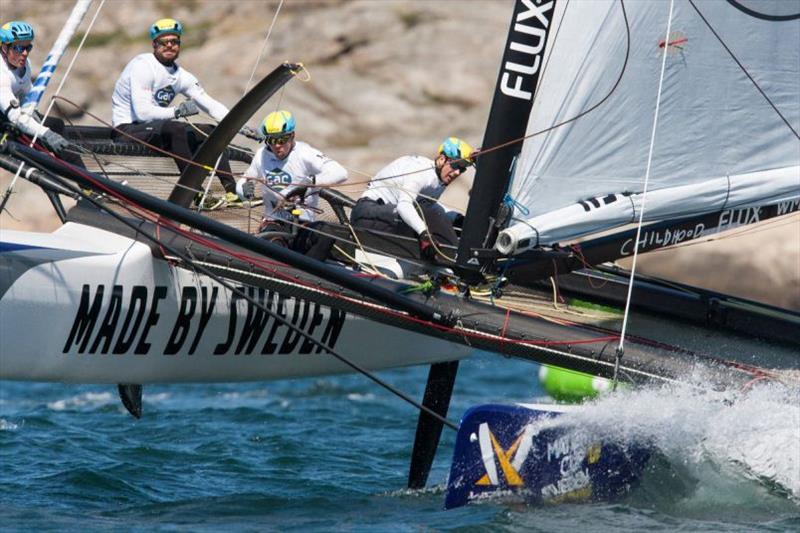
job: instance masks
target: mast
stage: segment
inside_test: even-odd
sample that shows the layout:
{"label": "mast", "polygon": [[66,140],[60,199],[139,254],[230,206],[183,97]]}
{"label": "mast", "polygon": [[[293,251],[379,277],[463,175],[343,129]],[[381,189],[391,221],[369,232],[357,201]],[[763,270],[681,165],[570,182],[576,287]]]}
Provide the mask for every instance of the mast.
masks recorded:
{"label": "mast", "polygon": [[480,279],[480,261],[476,250],[492,246],[496,233],[493,229],[503,197],[509,185],[513,163],[521,149],[520,141],[497,149],[493,148],[524,137],[539,79],[557,0],[516,0],[482,146],[487,152],[479,158],[458,252],[456,269],[468,281],[475,282]]}

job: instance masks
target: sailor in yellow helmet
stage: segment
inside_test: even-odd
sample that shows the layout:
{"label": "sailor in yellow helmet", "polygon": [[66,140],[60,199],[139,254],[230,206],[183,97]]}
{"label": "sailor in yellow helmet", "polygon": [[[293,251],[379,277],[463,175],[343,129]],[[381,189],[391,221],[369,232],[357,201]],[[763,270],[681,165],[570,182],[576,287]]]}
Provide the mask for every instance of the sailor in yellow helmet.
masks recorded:
{"label": "sailor in yellow helmet", "polygon": [[[153,23],[149,28],[149,36],[152,42],[152,53],[143,53],[136,56],[127,64],[116,83],[112,99],[112,123],[117,130],[169,151],[176,155],[175,161],[180,172],[186,168],[193,155],[214,127],[209,124],[193,124],[205,134],[198,133],[193,126],[177,119],[197,115],[201,110],[219,122],[228,114],[228,108],[205,92],[195,76],[176,63],[180,54],[182,36],[184,29],[179,20],[164,18]],[[229,203],[240,202],[236,192],[236,181],[230,176],[231,170],[227,156],[223,152],[217,175],[226,191],[226,199]],[[174,98],[181,93],[186,99],[177,105],[173,105]],[[116,131],[112,136],[126,138]]]}
{"label": "sailor in yellow helmet", "polygon": [[442,244],[454,246],[458,241],[451,221],[458,215],[453,211],[447,212],[443,206],[436,201],[443,193],[448,185],[464,173],[473,161],[473,148],[465,141],[456,137],[447,137],[439,147],[435,160],[420,156],[405,156],[397,159],[378,172],[371,180],[368,187],[351,212],[351,221],[354,226],[400,235],[417,237],[422,259],[432,260],[436,258],[438,245]]}
{"label": "sailor in yellow helmet", "polygon": [[[255,194],[256,183],[260,182],[264,208],[264,215],[260,230],[275,235],[281,233],[287,236],[296,232],[298,236],[291,242],[286,238],[269,239],[279,244],[285,245],[316,259],[324,260],[334,242],[313,231],[315,214],[319,199],[316,186],[332,186],[345,182],[348,173],[344,167],[315,148],[304,142],[295,140],[295,116],[287,110],[278,110],[268,114],[260,125],[260,134],[265,138],[265,145],[258,150],[244,176],[237,185],[241,198],[252,199]],[[294,216],[284,208],[285,201],[295,196],[303,196],[299,211],[299,221],[302,226],[300,233],[293,231]]]}

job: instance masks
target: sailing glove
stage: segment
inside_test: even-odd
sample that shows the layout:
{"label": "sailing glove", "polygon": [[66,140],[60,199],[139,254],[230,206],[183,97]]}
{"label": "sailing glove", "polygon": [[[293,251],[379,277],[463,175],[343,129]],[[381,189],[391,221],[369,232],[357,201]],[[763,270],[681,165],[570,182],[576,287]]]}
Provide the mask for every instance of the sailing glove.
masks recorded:
{"label": "sailing glove", "polygon": [[53,152],[57,155],[70,146],[70,142],[60,135],[50,130],[48,130],[43,134],[41,138],[44,144]]}
{"label": "sailing glove", "polygon": [[301,202],[304,200],[308,187],[301,185],[290,185],[280,192],[285,197],[287,201],[292,202]]}
{"label": "sailing glove", "polygon": [[175,118],[188,117],[199,113],[199,109],[196,103],[192,100],[187,100],[180,103],[175,109],[174,114]]}
{"label": "sailing glove", "polygon": [[432,238],[427,230],[423,230],[419,235],[418,238],[420,253],[421,258],[429,261],[433,261],[436,256],[436,250],[433,244],[433,240]]}
{"label": "sailing glove", "polygon": [[259,142],[263,142],[266,138],[261,133],[254,129],[246,125],[239,130],[240,134],[251,139],[255,140]]}
{"label": "sailing glove", "polygon": [[246,200],[252,200],[255,195],[255,187],[256,185],[255,180],[247,179],[242,186],[242,190],[243,196]]}

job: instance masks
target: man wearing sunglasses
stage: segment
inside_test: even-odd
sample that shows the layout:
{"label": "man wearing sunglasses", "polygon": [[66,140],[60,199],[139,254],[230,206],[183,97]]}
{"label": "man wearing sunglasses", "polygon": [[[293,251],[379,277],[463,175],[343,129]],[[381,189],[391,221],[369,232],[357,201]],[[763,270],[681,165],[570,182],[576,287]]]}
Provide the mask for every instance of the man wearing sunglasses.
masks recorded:
{"label": "man wearing sunglasses", "polygon": [[[175,160],[180,173],[187,167],[195,152],[213,129],[213,125],[201,124],[191,125],[175,119],[196,115],[201,110],[220,122],[229,112],[225,106],[207,94],[194,76],[176,63],[180,53],[183,24],[173,19],[167,18],[156,21],[150,28],[149,34],[152,42],[153,52],[138,55],[128,63],[116,83],[112,99],[112,121],[115,128],[114,137],[125,139],[124,133],[168,151],[175,155]],[[231,176],[230,164],[227,157],[223,152],[217,175],[226,191],[225,200],[229,203],[238,202],[235,180]],[[175,106],[171,105],[177,93],[183,95],[188,99]]]}
{"label": "man wearing sunglasses", "polygon": [[257,151],[248,169],[238,184],[241,196],[246,199],[252,199],[255,193],[256,182],[260,182],[264,208],[264,217],[259,231],[292,233],[293,215],[284,208],[285,201],[294,197],[304,197],[299,218],[303,228],[298,232],[294,242],[276,242],[317,259],[324,260],[333,243],[331,239],[313,231],[315,214],[319,200],[316,186],[331,186],[343,183],[347,178],[347,172],[344,167],[308,144],[295,140],[295,118],[289,111],[281,110],[267,114],[258,131],[265,139],[265,145]]}
{"label": "man wearing sunglasses", "polygon": [[71,143],[50,128],[64,131],[64,123],[60,119],[48,118],[44,124],[39,123],[34,116],[21,111],[20,106],[32,87],[30,63],[28,57],[33,47],[34,29],[24,21],[13,21],[2,25],[0,29],[0,54],[3,58],[0,62],[0,116],[11,122],[24,133],[32,137],[36,136],[56,154],[64,154],[64,158],[72,163],[80,162],[80,158],[63,152]]}
{"label": "man wearing sunglasses", "polygon": [[398,235],[415,236],[418,240],[421,258],[432,261],[437,257],[437,244],[456,245],[457,239],[451,218],[458,215],[453,211],[448,213],[437,201],[448,185],[464,173],[472,163],[473,149],[467,142],[455,137],[448,137],[439,147],[435,161],[421,156],[405,156],[397,159],[378,172],[371,180],[366,190],[351,211],[351,221],[354,226]]}

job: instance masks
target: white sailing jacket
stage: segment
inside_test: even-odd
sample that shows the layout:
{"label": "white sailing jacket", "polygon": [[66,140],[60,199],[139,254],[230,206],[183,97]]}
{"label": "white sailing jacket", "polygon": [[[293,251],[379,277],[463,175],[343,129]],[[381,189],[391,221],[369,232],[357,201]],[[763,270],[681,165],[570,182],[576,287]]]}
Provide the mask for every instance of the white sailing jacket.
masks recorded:
{"label": "white sailing jacket", "polygon": [[0,109],[11,122],[16,124],[25,134],[42,136],[48,129],[27,113],[22,113],[20,107],[25,97],[32,87],[30,63],[27,59],[23,69],[11,69],[5,60],[0,58]]}
{"label": "white sailing jacket", "polygon": [[435,169],[435,164],[433,160],[420,156],[404,156],[395,160],[378,172],[372,179],[362,197],[369,198],[373,200],[381,200],[386,204],[394,206],[397,213],[406,224],[419,234],[426,229],[426,224],[418,213],[414,203],[420,194],[437,200],[443,193],[446,187],[439,179]]}
{"label": "white sailing jacket", "polygon": [[175,107],[170,105],[178,93],[195,101],[200,109],[218,121],[222,121],[229,109],[207,94],[199,83],[196,77],[175,63],[171,68],[160,63],[152,53],[144,53],[136,56],[127,64],[116,83],[112,98],[112,122],[114,126],[124,124],[174,118]]}
{"label": "white sailing jacket", "polygon": [[[256,153],[243,178],[238,181],[237,188],[238,195],[243,196],[243,186],[247,178],[259,178],[265,181],[260,185],[264,202],[264,216],[268,219],[289,219],[291,215],[285,209],[277,209],[279,201],[289,196],[300,186],[309,186],[305,196],[305,204],[312,208],[317,208],[319,197],[313,185],[334,185],[342,183],[347,179],[347,172],[344,167],[307,143],[296,141],[295,146],[284,160],[279,160],[267,146],[262,146]],[[306,221],[313,221],[316,215],[313,209],[303,209],[299,219]]]}

